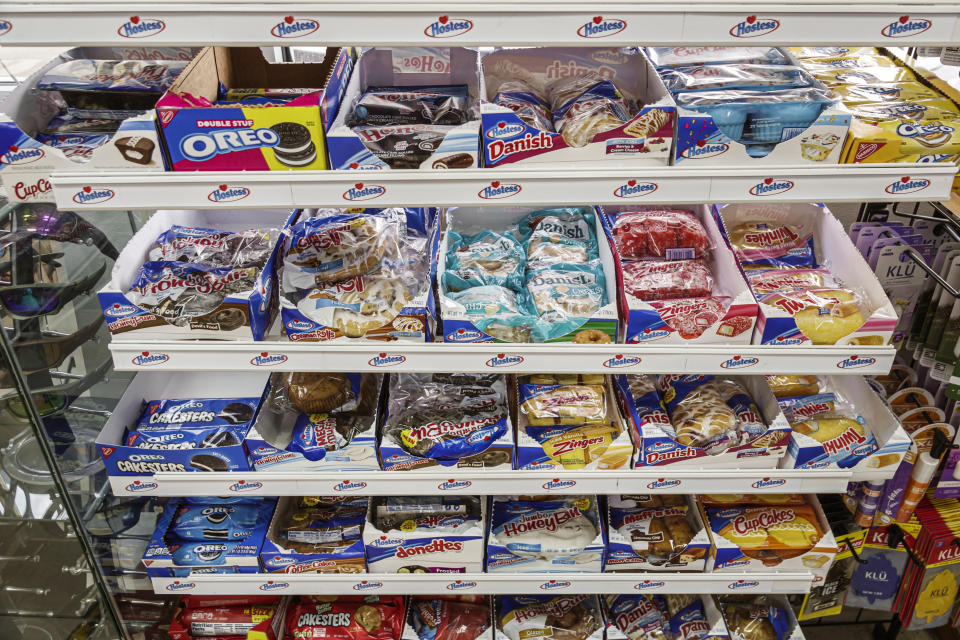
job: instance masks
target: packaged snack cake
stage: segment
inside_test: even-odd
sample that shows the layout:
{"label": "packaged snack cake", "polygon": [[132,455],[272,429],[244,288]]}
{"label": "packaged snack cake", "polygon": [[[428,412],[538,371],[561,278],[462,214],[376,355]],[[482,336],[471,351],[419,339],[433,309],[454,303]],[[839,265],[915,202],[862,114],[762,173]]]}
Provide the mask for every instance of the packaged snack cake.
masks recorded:
{"label": "packaged snack cake", "polygon": [[683,496],[656,496],[663,503],[654,507],[648,504],[651,496],[618,495],[608,498],[608,511],[609,539],[605,571],[675,570],[692,571],[703,571],[710,547],[709,539],[695,509],[691,509]]}
{"label": "packaged snack cake", "polygon": [[399,640],[403,631],[405,607],[402,596],[352,595],[348,596],[318,597],[302,596],[294,599],[288,607],[286,617],[286,633],[288,638],[336,638],[340,640]]}
{"label": "packaged snack cake", "polygon": [[498,628],[509,640],[523,640],[530,637],[563,638],[570,640],[582,640],[603,638],[603,622],[597,595],[518,595],[516,596],[496,596],[496,617]]}
{"label": "packaged snack cake", "polygon": [[476,640],[482,636],[492,639],[491,624],[491,609],[489,596],[450,595],[442,596],[414,596],[409,602],[408,624],[412,627],[418,640]]}
{"label": "packaged snack cake", "polygon": [[369,499],[364,497],[322,496],[306,496],[295,498],[280,498],[260,554],[261,563],[267,572],[298,573],[310,572],[325,573],[362,573],[366,571],[362,533],[367,514]]}

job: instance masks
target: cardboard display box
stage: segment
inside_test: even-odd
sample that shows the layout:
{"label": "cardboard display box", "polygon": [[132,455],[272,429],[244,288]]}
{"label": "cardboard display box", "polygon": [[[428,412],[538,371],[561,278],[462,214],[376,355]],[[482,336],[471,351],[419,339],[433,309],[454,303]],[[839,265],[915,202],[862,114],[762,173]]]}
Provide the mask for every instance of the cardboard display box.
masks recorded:
{"label": "cardboard display box", "polygon": [[[261,547],[260,560],[265,572],[295,574],[310,572],[321,573],[364,573],[366,569],[363,537],[358,537],[356,541],[347,547],[328,552],[309,553],[298,549],[293,545],[286,546],[282,543],[279,531],[285,524],[296,509],[298,497],[280,497]],[[367,506],[368,498],[353,498],[349,503]]]}
{"label": "cardboard display box", "polygon": [[[613,526],[611,508],[631,508],[634,503],[628,499],[622,501],[620,496],[609,496],[606,513],[609,539],[607,549],[605,571],[614,572],[618,571],[631,572],[654,571],[703,571],[711,551],[711,541],[692,496],[683,496],[687,510],[685,519],[693,535],[688,544],[677,555],[670,557],[659,557],[648,547],[653,542],[647,541],[648,549],[643,553],[638,553],[628,538]],[[643,510],[645,517],[649,515],[650,519],[673,515],[670,505],[658,507],[636,507]],[[657,534],[648,530],[653,536]]]}

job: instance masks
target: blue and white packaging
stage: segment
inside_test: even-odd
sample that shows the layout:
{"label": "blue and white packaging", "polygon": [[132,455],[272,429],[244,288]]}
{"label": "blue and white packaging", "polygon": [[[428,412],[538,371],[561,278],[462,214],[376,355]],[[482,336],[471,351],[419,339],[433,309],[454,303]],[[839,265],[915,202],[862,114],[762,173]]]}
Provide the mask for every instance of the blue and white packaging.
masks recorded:
{"label": "blue and white packaging", "polygon": [[[187,398],[201,392],[220,397],[234,396],[261,399],[251,423],[256,421],[269,388],[269,375],[265,373],[223,373],[213,376],[206,373],[185,373],[142,372],[137,374],[124,392],[97,438],[96,444],[110,479],[111,487],[115,495],[138,495],[156,492],[158,485],[153,474],[164,472],[196,472],[214,465],[222,471],[249,471],[250,465],[243,441],[231,446],[185,449],[144,449],[125,445],[123,438],[128,428],[135,427],[142,411],[144,401],[159,400],[170,398]],[[223,483],[223,494],[243,495],[246,484]],[[195,461],[196,456],[204,456]]]}
{"label": "blue and white packaging", "polygon": [[606,545],[606,529],[599,510],[596,496],[566,496],[539,502],[521,500],[515,496],[494,496],[491,508],[490,534],[487,543],[486,572],[599,572],[603,570]]}
{"label": "blue and white packaging", "polygon": [[[264,571],[268,573],[282,573],[293,574],[314,572],[321,573],[362,573],[366,571],[365,564],[364,543],[362,535],[357,535],[355,543],[334,550],[321,552],[307,552],[301,544],[299,549],[293,544],[287,546],[282,539],[280,529],[288,524],[297,507],[298,497],[280,497],[278,502],[260,551],[260,560]],[[344,505],[355,506],[365,511],[368,507],[369,498],[352,498],[336,506]]]}
{"label": "blue and white packaging", "polygon": [[[438,598],[446,598],[450,596],[413,596],[409,601],[405,624],[400,640],[435,640],[438,634],[436,626],[429,626],[436,624],[437,620],[428,620],[426,616],[418,616],[416,609],[418,601],[434,601]],[[468,606],[485,608],[489,614],[486,629],[474,637],[467,635],[461,635],[459,632],[462,627],[457,627],[458,637],[462,640],[494,640],[494,628],[492,596],[481,596],[482,600],[478,602],[463,603]],[[453,600],[445,601],[453,608],[459,605]],[[458,584],[454,582],[450,584]]]}
{"label": "blue and white packaging", "polygon": [[[640,507],[629,495],[610,495],[607,502],[606,516],[609,536],[606,555],[605,571],[704,571],[712,542],[695,504],[690,501],[690,496],[684,496],[685,506]],[[677,544],[666,518],[683,518],[692,536],[684,547],[674,546],[674,553],[666,555],[656,553],[652,547],[653,543],[673,540]],[[635,540],[631,539],[634,533],[638,533]],[[659,526],[650,524],[658,520]]]}
{"label": "blue and white packaging", "polygon": [[[425,47],[387,48],[362,48],[338,112],[326,134],[331,168],[335,170],[391,170],[390,166],[371,152],[365,145],[361,134],[346,125],[358,98],[371,86],[388,87],[414,87],[456,85],[466,85],[469,91],[471,107],[477,110],[479,98],[479,72],[478,55],[476,51],[460,47]],[[463,124],[451,127],[441,142],[420,164],[421,169],[447,169],[446,160],[458,159],[455,168],[475,168],[479,166],[480,117]],[[360,184],[344,193],[344,200],[372,200],[385,192],[385,188],[375,184],[375,177],[369,183]],[[366,127],[361,131],[372,143],[382,138],[379,127]],[[411,130],[425,125],[408,125]]]}
{"label": "blue and white packaging", "polygon": [[[669,631],[671,622],[667,606],[675,599],[686,601],[692,598],[693,602],[701,605],[709,629],[702,636],[681,636],[686,638],[696,637],[700,640],[729,640],[729,633],[713,596],[705,595],[697,596],[675,595],[610,594],[601,597],[602,611],[606,624],[606,640],[623,640],[640,637],[656,637],[655,630],[659,628]],[[645,633],[652,632],[650,636]]]}
{"label": "blue and white packaging", "polygon": [[[276,266],[282,238],[276,237],[274,249],[257,277],[253,290],[225,296],[220,305],[206,316],[210,321],[195,320],[182,327],[171,324],[131,302],[127,294],[141,267],[148,259],[148,252],[159,236],[175,225],[238,232],[253,228],[270,228],[280,230],[279,237],[297,218],[298,212],[279,210],[187,211],[157,211],[126,244],[113,267],[110,281],[96,294],[113,341],[142,341],[148,339],[179,339],[263,340],[276,314],[277,277]],[[165,354],[147,354],[134,358],[133,364],[141,368],[157,364]],[[217,317],[223,317],[218,323],[212,320]]]}
{"label": "blue and white packaging", "polygon": [[605,628],[598,595],[592,594],[575,594],[567,595],[531,594],[529,595],[500,595],[494,597],[495,607],[495,640],[524,640],[528,638],[557,636],[564,637],[565,633],[556,634],[557,631],[567,632],[567,626],[562,622],[572,613],[590,627],[577,632],[570,631],[571,635],[582,640],[605,640]]}

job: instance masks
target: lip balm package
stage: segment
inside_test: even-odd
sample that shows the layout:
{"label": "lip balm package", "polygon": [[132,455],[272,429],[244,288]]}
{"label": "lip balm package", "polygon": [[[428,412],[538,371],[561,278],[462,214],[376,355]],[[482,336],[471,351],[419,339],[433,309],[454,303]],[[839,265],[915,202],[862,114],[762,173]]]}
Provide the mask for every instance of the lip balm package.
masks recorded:
{"label": "lip balm package", "polygon": [[[845,606],[876,610],[891,611],[908,558],[907,554],[903,547],[889,548],[888,541],[888,527],[875,527],[865,531],[866,535],[859,550],[859,554],[864,563],[855,565],[846,597]],[[899,525],[915,536],[918,530],[909,531],[910,525]]]}

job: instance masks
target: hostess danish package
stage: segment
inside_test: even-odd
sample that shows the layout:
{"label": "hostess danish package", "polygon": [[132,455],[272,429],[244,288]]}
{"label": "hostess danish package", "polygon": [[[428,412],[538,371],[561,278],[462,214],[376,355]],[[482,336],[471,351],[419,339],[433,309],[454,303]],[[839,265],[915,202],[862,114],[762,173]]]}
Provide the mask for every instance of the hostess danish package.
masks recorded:
{"label": "hostess danish package", "polygon": [[534,637],[563,638],[570,640],[605,640],[604,624],[598,595],[505,595],[495,596],[495,628],[496,640],[523,640]]}
{"label": "hostess danish package", "polygon": [[[856,249],[840,223],[824,205],[799,203],[714,205],[714,215],[759,304],[759,312],[753,344],[817,346],[822,345],[884,345],[890,341],[899,318],[870,267]],[[868,366],[875,363],[869,358],[853,359],[838,356],[837,366],[843,369]]]}
{"label": "hostess danish package", "polygon": [[[608,344],[617,340],[617,326],[615,265],[606,233],[594,207],[571,206],[542,209],[531,207],[454,207],[446,211],[446,233],[440,244],[438,267],[440,309],[446,342],[572,342],[578,344]],[[483,190],[493,196],[516,186],[494,182]],[[491,367],[504,366],[496,357],[488,363]]]}
{"label": "hostess danish package", "polygon": [[[675,110],[667,90],[642,52],[625,48],[585,48],[531,47],[499,49],[482,57],[481,105],[485,167],[501,166],[509,163],[602,166],[615,163],[621,166],[661,166],[669,163],[674,131]],[[643,193],[624,184],[624,193]],[[590,29],[598,25],[588,22],[582,29]]]}
{"label": "hostess danish package", "polygon": [[[626,412],[638,451],[634,466],[673,464],[723,466],[742,468],[775,468],[786,451],[790,436],[789,424],[762,376],[732,375],[661,375],[629,374],[616,377],[616,388]],[[736,366],[742,360],[736,357],[727,361]]]}
{"label": "hostess danish package", "polygon": [[280,302],[283,331],[291,341],[356,342],[423,342],[432,340],[435,321],[435,305],[431,283],[434,274],[438,235],[434,209],[390,208],[354,210],[332,209],[306,210],[291,228],[289,238],[283,245],[280,281]]}
{"label": "hostess danish package", "polygon": [[364,544],[362,535],[367,515],[369,498],[352,496],[302,496],[300,497],[280,497],[260,551],[260,561],[266,573],[364,573],[366,569]]}
{"label": "hostess danish package", "polygon": [[367,471],[380,469],[376,451],[376,429],[379,413],[379,400],[384,388],[385,377],[379,374],[365,373],[288,372],[272,374],[271,391],[266,411],[262,413],[253,430],[248,434],[246,442],[253,468],[258,471]]}
{"label": "hostess danish package", "polygon": [[383,470],[427,470],[443,473],[456,468],[513,469],[516,458],[515,442],[508,407],[506,379],[502,374],[472,374],[440,373],[414,374],[400,373],[389,376],[386,416],[378,437],[378,454]]}
{"label": "hostess danish package", "polygon": [[248,497],[225,504],[214,499],[207,501],[203,498],[183,498],[170,500],[157,521],[156,527],[141,560],[157,591],[161,592],[177,578],[189,577],[193,572],[222,574],[259,572],[259,554],[277,501],[272,498]]}
{"label": "hostess danish package", "polygon": [[[277,267],[283,238],[298,216],[298,212],[275,210],[240,210],[236,211],[159,211],[146,222],[123,248],[113,267],[110,279],[96,294],[113,341],[142,341],[146,339],[182,339],[263,340],[276,315]],[[150,363],[135,360],[134,364],[145,365]]]}
{"label": "hostess danish package", "polygon": [[493,609],[491,596],[453,594],[430,596],[412,596],[408,602],[406,623],[400,640],[494,640]]}
{"label": "hostess danish package", "polygon": [[636,496],[625,494],[608,497],[606,515],[609,536],[605,571],[703,571],[710,552],[711,542],[695,504],[689,501],[690,496],[674,495],[657,496],[661,505],[649,506],[651,495]]}
{"label": "hostess danish package", "polygon": [[601,572],[604,565],[606,532],[596,496],[495,496],[492,500],[489,537],[486,552],[486,572]]}
{"label": "hostess danish package", "polygon": [[377,497],[371,499],[363,532],[363,540],[369,573],[404,573],[428,574],[437,573],[482,573],[484,565],[484,551],[488,517],[487,497],[471,496],[413,496],[409,497]]}
{"label": "hostess danish package", "polygon": [[619,410],[610,377],[599,374],[535,374],[518,377],[517,468],[534,470],[567,469],[576,470],[629,468],[634,451],[629,432]]}
{"label": "hostess danish package", "polygon": [[614,241],[619,305],[626,322],[625,342],[649,344],[750,344],[756,319],[757,306],[707,206],[610,205],[602,207],[602,219]]}

